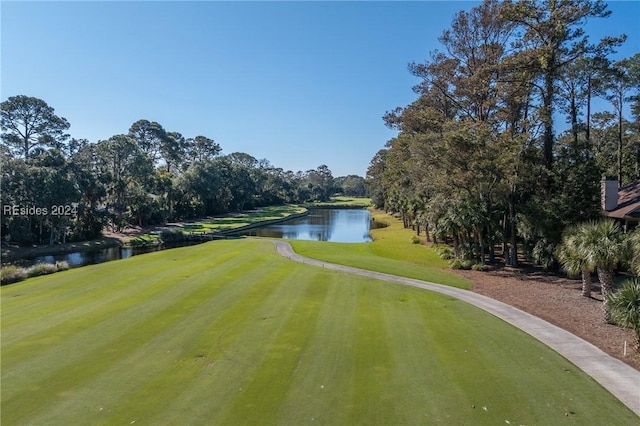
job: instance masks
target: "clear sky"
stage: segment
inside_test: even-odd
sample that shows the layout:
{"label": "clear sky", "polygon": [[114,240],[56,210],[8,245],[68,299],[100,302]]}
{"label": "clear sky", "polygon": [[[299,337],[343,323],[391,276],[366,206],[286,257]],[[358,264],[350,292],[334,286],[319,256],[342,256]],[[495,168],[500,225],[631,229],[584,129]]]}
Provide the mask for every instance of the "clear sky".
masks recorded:
{"label": "clear sky", "polygon": [[[364,175],[372,157],[396,133],[386,128],[381,117],[386,111],[409,104],[417,97],[410,88],[419,81],[406,71],[409,61],[424,62],[431,51],[442,48],[437,39],[457,11],[470,9],[479,2],[459,1],[369,2],[213,2],[15,2],[1,1],[1,99],[21,94],[43,99],[71,124],[70,135],[94,142],[127,132],[132,123],[142,118],[159,122],[166,130],[181,132],[185,137],[208,136],[220,144],[224,154],[242,151],[286,170],[305,171],[326,164],[336,177],[351,174]],[[640,1],[608,1],[612,17],[590,21],[588,32],[594,42],[604,35],[628,34],[629,39],[615,57],[628,57],[640,51]]]}

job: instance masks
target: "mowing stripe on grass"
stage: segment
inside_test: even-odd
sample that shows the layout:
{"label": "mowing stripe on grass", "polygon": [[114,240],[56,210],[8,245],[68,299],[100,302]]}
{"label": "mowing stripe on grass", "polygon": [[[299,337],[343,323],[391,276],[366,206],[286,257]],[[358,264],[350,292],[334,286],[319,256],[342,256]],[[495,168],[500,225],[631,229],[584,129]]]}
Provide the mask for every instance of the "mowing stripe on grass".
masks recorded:
{"label": "mowing stripe on grass", "polygon": [[[200,395],[208,395],[207,391],[198,392],[194,387],[195,383],[211,378],[231,377],[235,368],[243,374],[247,367],[247,353],[236,354],[233,339],[238,339],[237,335],[256,319],[251,317],[266,299],[271,298],[278,289],[273,283],[278,282],[282,275],[276,268],[266,272],[258,263],[256,269],[247,273],[242,281],[236,280],[227,283],[224,291],[214,295],[182,319],[179,326],[166,330],[153,341],[151,346],[137,351],[131,359],[114,367],[112,371],[104,373],[105,379],[111,381],[114,375],[123,374],[144,361],[143,357],[150,352],[165,354],[166,359],[158,364],[159,370],[142,381],[138,380],[131,390],[123,396],[127,398],[121,403],[110,405],[108,421],[113,423],[141,421],[157,424],[164,422],[172,423],[165,415],[156,419],[149,418],[159,399],[172,407],[171,412],[180,413],[178,418],[173,419],[173,424],[185,423],[185,413],[190,412],[192,417],[198,409],[192,400]],[[210,407],[212,401],[207,401],[202,407]],[[240,342],[244,349],[253,347]],[[149,394],[154,394],[156,398],[149,400]],[[204,389],[212,387],[210,381]],[[238,359],[242,361],[242,365],[238,365]]]}
{"label": "mowing stripe on grass", "polygon": [[260,350],[250,357],[251,365],[247,366],[247,375],[238,383],[239,388],[234,399],[226,410],[221,415],[221,424],[236,424],[238,418],[244,418],[245,424],[260,424],[266,419],[275,418],[289,388],[302,349],[310,338],[321,306],[327,295],[327,286],[323,285],[325,278],[322,273],[303,285],[295,284],[297,280],[288,282],[273,299],[267,300],[259,312],[265,316],[251,328],[246,330],[238,341],[243,342],[249,339],[258,343]]}
{"label": "mowing stripe on grass", "polygon": [[[159,276],[148,270],[144,255],[135,261],[112,262],[114,271],[135,273],[139,278],[125,286],[113,285],[110,293],[95,284],[94,270],[107,275],[109,270],[86,266],[67,276],[85,279],[84,286],[97,286],[76,303],[93,305],[90,312],[71,306],[63,296],[65,287],[54,275],[1,288],[2,300],[10,300],[12,314],[2,313],[4,335],[6,318],[13,325],[6,330],[12,337],[11,344],[2,341],[2,375],[2,424],[222,424],[436,424],[540,424],[607,424],[613,419],[624,425],[638,421],[634,414],[562,357],[496,318],[457,300],[418,289],[388,284],[374,279],[293,262],[276,255],[270,243],[254,240],[219,241],[155,254],[150,264],[174,263]],[[45,300],[48,282],[56,283],[49,324],[29,314],[43,309],[29,297]],[[29,339],[46,337],[32,322],[60,335],[48,343],[28,344]],[[12,317],[20,314],[26,326],[24,346],[20,347],[21,326]],[[56,310],[61,305],[75,313],[73,320]],[[70,295],[79,290],[77,282],[67,282]]]}
{"label": "mowing stripe on grass", "polygon": [[[190,266],[197,272],[193,275],[176,282],[169,277],[164,279],[143,281],[143,288],[152,290],[151,294],[143,292],[136,295],[136,286],[132,284],[131,288],[121,289],[124,296],[131,290],[133,297],[114,298],[118,303],[106,303],[96,316],[78,317],[75,321],[80,327],[67,335],[35,341],[35,348],[28,338],[8,351],[3,350],[3,362],[14,362],[15,367],[7,374],[3,371],[2,385],[11,388],[15,397],[3,401],[3,409],[11,410],[13,404],[21,405],[26,396],[35,403],[38,409],[55,402],[48,391],[53,383],[58,387],[64,388],[61,394],[68,394],[74,388],[82,387],[83,380],[90,380],[131,351],[145,348],[145,341],[162,339],[162,331],[169,330],[169,334],[180,335],[189,325],[186,316],[200,304],[210,299],[215,292],[233,290],[235,300],[243,296],[236,287],[216,285],[204,275],[197,273],[198,267],[190,262]],[[244,253],[216,267],[221,273],[246,271],[245,260],[252,254]],[[146,363],[131,363],[122,374],[128,375],[131,367],[144,371]],[[39,354],[31,358],[12,359],[29,350]],[[256,267],[256,277],[264,273],[259,268],[266,263],[266,258],[254,263]],[[248,286],[254,282],[249,275],[248,280],[238,280]],[[226,307],[231,301],[221,298],[221,307]],[[21,388],[20,383],[32,383],[27,389]],[[69,329],[68,323],[57,327]],[[83,348],[70,353],[69,348]],[[222,257],[217,260],[225,261],[228,257]],[[3,341],[6,332],[3,326]],[[82,324],[93,324],[89,328]],[[51,369],[52,364],[58,368]],[[114,335],[113,330],[119,331]]]}
{"label": "mowing stripe on grass", "polygon": [[[181,274],[183,269],[191,269],[195,274],[177,281],[173,275],[161,276],[156,280],[141,280],[126,287],[111,287],[113,297],[103,298],[101,292],[90,293],[85,303],[94,308],[89,311],[82,309],[67,311],[66,303],[54,304],[57,313],[45,318],[40,318],[41,311],[37,310],[35,315],[31,316],[27,324],[23,323],[10,328],[3,320],[3,343],[18,342],[9,350],[3,351],[3,359],[8,362],[13,362],[13,356],[17,357],[16,368],[25,361],[20,353],[29,346],[39,352],[46,350],[50,346],[56,346],[61,349],[57,342],[66,338],[75,339],[67,342],[75,346],[86,347],[87,341],[98,340],[101,344],[110,343],[104,341],[105,336],[102,331],[116,328],[125,331],[135,326],[130,317],[134,315],[141,321],[151,315],[165,319],[166,315],[158,313],[158,309],[170,308],[182,299],[188,297],[189,292],[201,285],[204,277],[198,269],[212,268],[210,264],[198,267],[192,264],[185,264],[176,271]],[[230,268],[237,271],[245,268],[242,255],[230,261],[216,267],[221,273]],[[62,351],[61,359],[55,361],[63,362],[68,355]],[[40,330],[36,334],[24,332],[32,329]],[[3,300],[3,315],[7,314]],[[149,321],[154,322],[156,317],[152,317]],[[73,336],[65,336],[72,332]],[[67,362],[75,361],[70,358]],[[88,325],[93,325],[89,330]],[[101,335],[96,337],[96,332]]]}
{"label": "mowing stripe on grass", "polygon": [[336,424],[347,424],[345,420],[356,391],[352,373],[355,369],[354,344],[356,337],[355,322],[357,314],[356,304],[361,286],[347,281],[341,276],[335,273],[330,275],[331,279],[327,282],[328,290],[310,334],[310,339],[302,349],[295,368],[290,387],[277,415],[278,424],[303,424],[312,421],[326,422],[328,413],[335,413],[331,420]]}
{"label": "mowing stripe on grass", "polygon": [[[80,317],[103,305],[110,306],[114,302],[124,299],[136,300],[144,295],[134,293],[145,291],[150,287],[162,292],[163,287],[154,280],[145,280],[151,273],[160,281],[167,279],[175,281],[185,279],[207,271],[211,272],[219,264],[229,261],[242,265],[245,260],[232,251],[221,255],[215,261],[206,257],[202,247],[190,247],[183,253],[173,253],[169,261],[157,253],[149,253],[144,260],[144,267],[134,267],[141,264],[138,257],[117,261],[123,268],[116,268],[110,263],[95,265],[91,269],[80,268],[58,273],[51,276],[34,278],[28,290],[15,292],[13,296],[3,298],[2,308],[5,319],[3,324],[9,331],[13,325],[19,325],[20,339],[27,337],[28,326],[40,331],[50,323],[60,323],[63,317]],[[183,262],[187,255],[199,258],[198,262]],[[11,343],[11,336],[6,334],[2,337]],[[46,282],[47,286],[37,286],[38,282]]]}
{"label": "mowing stripe on grass", "polygon": [[255,375],[256,367],[268,351],[269,341],[277,334],[276,330],[284,324],[289,316],[296,316],[288,307],[295,307],[306,291],[308,286],[304,281],[305,270],[297,269],[284,276],[279,276],[276,282],[266,282],[255,285],[265,288],[268,292],[261,298],[256,297],[239,307],[234,314],[218,321],[208,332],[210,339],[204,339],[203,344],[209,345],[210,355],[202,359],[190,381],[181,387],[181,393],[174,399],[169,399],[171,416],[160,415],[150,421],[154,424],[177,424],[184,423],[186,418],[197,424],[219,424],[247,388],[246,382]]}

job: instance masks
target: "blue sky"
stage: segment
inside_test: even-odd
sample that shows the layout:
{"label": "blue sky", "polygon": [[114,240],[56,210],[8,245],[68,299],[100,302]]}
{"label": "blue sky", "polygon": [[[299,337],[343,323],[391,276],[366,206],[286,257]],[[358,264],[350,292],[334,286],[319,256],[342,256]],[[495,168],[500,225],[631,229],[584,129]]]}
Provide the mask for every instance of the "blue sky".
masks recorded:
{"label": "blue sky", "polygon": [[[1,2],[1,99],[23,94],[43,99],[71,123],[70,135],[95,142],[126,131],[139,118],[159,122],[169,131],[178,131],[187,137],[208,136],[220,144],[224,153],[245,152],[286,170],[305,171],[326,164],[336,177],[351,174],[364,175],[372,157],[396,133],[386,128],[381,118],[386,111],[411,103],[417,97],[410,88],[419,81],[407,72],[407,63],[425,61],[431,51],[442,48],[437,39],[457,11],[470,9],[479,2],[455,1],[367,2],[26,2]],[[608,2],[613,14],[609,19],[592,20],[587,28],[593,42],[605,35],[627,34],[630,38],[615,57],[628,57],[640,51],[640,1],[614,1]]]}

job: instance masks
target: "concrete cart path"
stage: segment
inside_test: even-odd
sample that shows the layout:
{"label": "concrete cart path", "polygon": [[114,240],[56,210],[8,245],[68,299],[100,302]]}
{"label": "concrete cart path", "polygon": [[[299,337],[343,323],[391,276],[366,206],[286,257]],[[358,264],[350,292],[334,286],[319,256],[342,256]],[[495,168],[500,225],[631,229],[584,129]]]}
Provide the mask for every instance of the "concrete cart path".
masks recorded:
{"label": "concrete cart path", "polygon": [[453,297],[471,304],[517,327],[537,339],[563,356],[599,383],[621,401],[640,417],[640,372],[619,360],[609,355],[590,343],[564,330],[537,317],[494,299],[470,291],[433,283],[350,267],[307,258],[296,254],[289,243],[281,240],[270,240],[275,244],[277,253],[292,260],[317,266],[429,290]]}

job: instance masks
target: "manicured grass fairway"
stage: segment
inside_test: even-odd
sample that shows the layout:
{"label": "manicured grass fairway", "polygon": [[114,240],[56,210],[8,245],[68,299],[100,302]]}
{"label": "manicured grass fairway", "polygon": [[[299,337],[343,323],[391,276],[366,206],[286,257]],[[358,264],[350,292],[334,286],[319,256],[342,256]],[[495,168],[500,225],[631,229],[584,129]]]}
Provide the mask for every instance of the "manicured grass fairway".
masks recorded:
{"label": "manicured grass fairway", "polygon": [[2,288],[2,425],[47,424],[163,424],[296,425],[505,424],[634,424],[639,419],[600,386],[554,352],[505,323],[466,304],[422,290],[381,282],[293,262],[278,256],[270,242],[248,239],[214,242],[144,255],[32,279]]}

